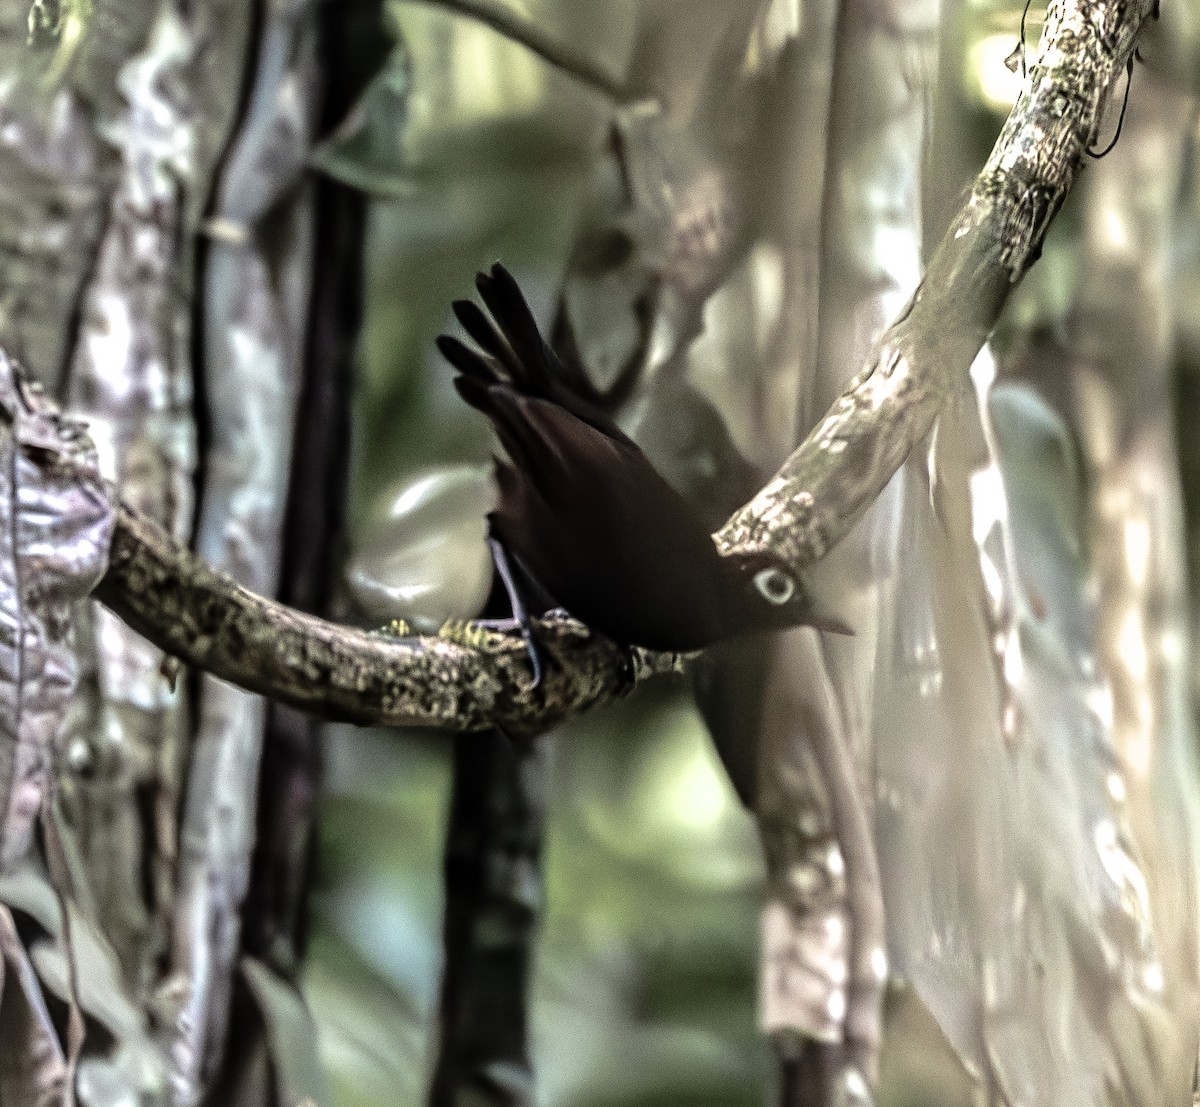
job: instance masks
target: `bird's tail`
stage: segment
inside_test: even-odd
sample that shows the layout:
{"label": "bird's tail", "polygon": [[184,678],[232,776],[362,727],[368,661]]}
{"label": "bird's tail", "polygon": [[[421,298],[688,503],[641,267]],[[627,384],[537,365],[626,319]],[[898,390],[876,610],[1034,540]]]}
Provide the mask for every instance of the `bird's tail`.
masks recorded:
{"label": "bird's tail", "polygon": [[[476,286],[491,318],[473,301],[459,300],[452,304],[457,320],[480,349],[473,349],[452,336],[441,335],[437,341],[438,348],[462,378],[470,378],[484,385],[499,384],[511,386],[514,392],[527,398],[551,401],[609,437],[627,443],[629,439],[602,407],[599,395],[581,368],[564,363],[542,337],[534,317],[516,281],[499,262],[489,272],[477,274]],[[467,392],[460,391],[472,406],[480,407],[469,396],[482,397],[480,390],[469,387]]]}
{"label": "bird's tail", "polygon": [[493,383],[509,383],[522,394],[550,399],[556,376],[562,376],[562,367],[542,338],[530,308],[511,274],[497,263],[490,273],[477,273],[476,286],[488,312],[469,300],[457,300],[451,305],[457,320],[481,351],[476,353],[454,339],[443,336],[437,343],[450,362],[464,374],[490,379]]}
{"label": "bird's tail", "polygon": [[[437,347],[443,356],[457,371],[456,386],[460,381],[469,382],[483,389],[492,384],[505,383],[506,377],[499,369],[494,360],[472,349],[455,337],[448,335],[439,335],[436,340]],[[460,394],[473,406],[479,406],[472,402],[467,392],[459,387]]]}

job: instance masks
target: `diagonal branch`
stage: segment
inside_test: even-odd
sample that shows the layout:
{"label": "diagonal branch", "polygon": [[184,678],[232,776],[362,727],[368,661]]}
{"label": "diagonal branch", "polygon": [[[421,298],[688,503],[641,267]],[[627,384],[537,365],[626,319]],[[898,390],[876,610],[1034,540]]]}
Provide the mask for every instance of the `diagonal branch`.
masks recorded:
{"label": "diagonal branch", "polygon": [[[1015,107],[987,163],[929,265],[925,279],[902,316],[883,336],[876,356],[772,481],[719,532],[715,539],[724,551],[769,548],[800,570],[818,560],[845,535],[930,428],[946,399],[967,385],[969,368],[1013,289],[1040,252],[1042,241],[1095,137],[1112,82],[1131,56],[1137,34],[1155,0],[1052,0],[1027,90]],[[570,619],[542,620],[538,631],[551,662],[543,688],[531,693],[521,639],[468,626],[448,637],[399,639],[342,628],[304,615],[243,590],[128,507],[121,506],[109,570],[96,596],[159,647],[231,682],[321,715],[357,721],[464,731],[497,725],[519,734],[540,731],[566,715],[622,694],[642,679],[682,668],[682,657],[619,649]]]}
{"label": "diagonal branch", "polygon": [[723,551],[769,548],[800,569],[824,556],[850,529],[930,429],[946,397],[967,387],[969,368],[997,320],[1011,292],[1040,253],[1043,239],[1096,135],[1112,83],[1131,57],[1138,31],[1155,6],[1155,0],[1052,0],[1048,8],[1037,61],[1030,71],[1028,87],[1012,111],[982,172],[930,261],[924,280],[901,316],[882,336],[877,356],[852,382],[824,419],[763,490],[725,525],[716,538]]}
{"label": "diagonal branch", "polygon": [[491,28],[499,35],[521,45],[548,64],[617,102],[622,102],[628,98],[628,90],[616,79],[585,52],[577,50],[569,43],[549,33],[502,0],[422,0],[428,4],[473,20]]}

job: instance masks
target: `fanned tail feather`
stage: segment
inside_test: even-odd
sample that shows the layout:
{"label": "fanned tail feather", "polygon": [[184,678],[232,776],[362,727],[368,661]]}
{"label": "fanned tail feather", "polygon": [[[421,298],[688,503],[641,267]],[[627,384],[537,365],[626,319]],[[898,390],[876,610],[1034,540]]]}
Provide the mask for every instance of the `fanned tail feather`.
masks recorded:
{"label": "fanned tail feather", "polygon": [[472,349],[453,336],[441,335],[436,340],[437,349],[460,375],[460,379],[466,378],[486,385],[504,382],[505,378],[498,365],[493,359]]}
{"label": "fanned tail feather", "polygon": [[483,351],[489,362],[498,372],[498,379],[510,381],[518,387],[524,389],[527,383],[528,374],[502,332],[501,328],[494,324],[474,302],[469,300],[456,300],[452,305],[455,316],[466,332]]}
{"label": "fanned tail feather", "polygon": [[[563,360],[543,338],[533,314],[516,280],[504,266],[497,261],[489,274],[478,273],[476,284],[480,294],[513,352],[524,367],[527,375],[525,391],[564,403],[564,393],[570,395],[598,416],[602,415],[602,398],[580,366]],[[608,432],[609,426],[600,427]]]}
{"label": "fanned tail feather", "polygon": [[477,273],[476,286],[504,341],[520,367],[521,379],[514,378],[514,384],[531,395],[550,396],[556,379],[562,379],[564,368],[557,357],[544,341],[529,305],[512,275],[497,262],[489,273]]}
{"label": "fanned tail feather", "polygon": [[456,318],[479,349],[473,349],[453,336],[443,335],[437,339],[438,349],[459,374],[455,385],[470,405],[492,416],[486,394],[486,387],[504,385],[517,395],[553,404],[616,442],[633,443],[599,405],[595,390],[580,367],[566,365],[542,338],[534,316],[514,277],[497,262],[488,273],[478,273],[476,285],[492,319],[471,300],[456,300],[452,306]]}
{"label": "fanned tail feather", "polygon": [[491,418],[491,407],[488,395],[488,390],[497,386],[484,379],[462,374],[454,378],[455,389],[467,404]]}

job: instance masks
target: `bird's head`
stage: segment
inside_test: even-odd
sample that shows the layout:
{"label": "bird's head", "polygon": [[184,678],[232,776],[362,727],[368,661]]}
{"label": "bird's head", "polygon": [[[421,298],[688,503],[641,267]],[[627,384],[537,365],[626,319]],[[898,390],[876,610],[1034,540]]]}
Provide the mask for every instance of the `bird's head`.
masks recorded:
{"label": "bird's head", "polygon": [[734,621],[745,625],[738,629],[748,630],[781,628],[800,625],[808,625],[840,633],[852,633],[845,625],[817,614],[799,576],[778,557],[764,552],[727,554],[734,586],[728,600],[737,610],[730,615]]}

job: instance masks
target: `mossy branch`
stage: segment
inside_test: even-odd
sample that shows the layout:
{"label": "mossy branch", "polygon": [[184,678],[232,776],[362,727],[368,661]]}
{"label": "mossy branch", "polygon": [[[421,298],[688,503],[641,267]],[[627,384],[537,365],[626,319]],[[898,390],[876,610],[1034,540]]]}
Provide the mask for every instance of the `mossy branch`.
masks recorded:
{"label": "mossy branch", "polygon": [[129,625],[170,654],[233,684],[328,718],[366,724],[431,727],[461,732],[498,726],[513,735],[541,731],[569,714],[622,695],[644,678],[682,669],[682,656],[619,648],[570,618],[536,619],[535,631],[546,667],[541,687],[531,690],[532,673],[521,636],[488,630],[471,623],[450,624],[437,636],[400,637],[335,625],[254,594],[212,567],[143,515],[121,503],[118,512],[108,570],[95,595]]}

